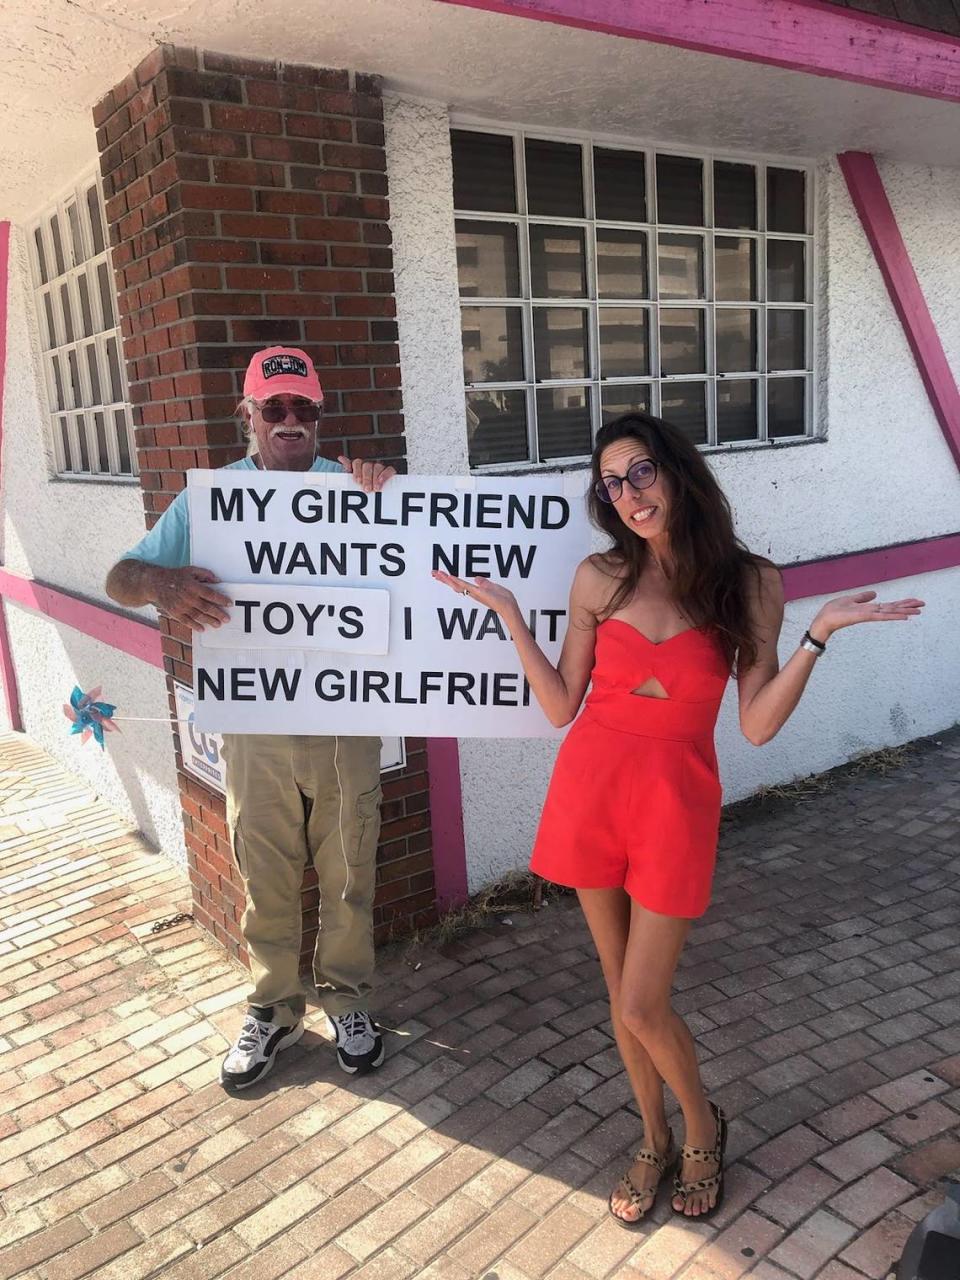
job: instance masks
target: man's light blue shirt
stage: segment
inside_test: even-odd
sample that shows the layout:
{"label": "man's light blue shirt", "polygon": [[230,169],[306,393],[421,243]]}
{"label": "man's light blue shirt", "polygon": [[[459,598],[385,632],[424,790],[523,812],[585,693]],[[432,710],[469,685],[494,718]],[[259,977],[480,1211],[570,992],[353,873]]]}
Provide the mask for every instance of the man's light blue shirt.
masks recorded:
{"label": "man's light blue shirt", "polygon": [[[151,530],[131,549],[123,553],[120,559],[132,559],[167,568],[177,568],[184,567],[191,563],[189,516],[186,488],[176,497]],[[343,468],[337,463],[318,456],[309,470],[315,472],[334,472],[343,474]],[[246,457],[221,469],[258,470],[251,457]]]}

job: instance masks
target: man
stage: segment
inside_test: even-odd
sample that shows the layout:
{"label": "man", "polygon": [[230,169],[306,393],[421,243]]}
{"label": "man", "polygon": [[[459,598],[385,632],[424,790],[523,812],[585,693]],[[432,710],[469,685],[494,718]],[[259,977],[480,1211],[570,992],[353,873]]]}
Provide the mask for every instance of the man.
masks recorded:
{"label": "man", "polygon": [[[241,1032],[222,1063],[220,1078],[226,1088],[247,1088],[270,1071],[278,1052],[301,1039],[306,996],[298,973],[301,932],[300,888],[306,859],[313,859],[320,885],[321,923],[314,960],[314,972],[323,1007],[335,1037],[339,1064],[348,1073],[366,1072],[380,1065],[385,1055],[381,1033],[365,1008],[374,974],[372,914],[376,849],[380,823],[379,738],[230,734],[223,738],[227,769],[227,818],[247,900],[240,927],[249,953],[253,989]],[[246,372],[240,409],[253,452],[226,469],[348,472],[368,492],[379,490],[395,473],[392,466],[340,457],[340,466],[316,455],[323,391],[312,363],[302,350],[273,346],[254,355]],[[216,589],[216,576],[192,562],[186,492],[180,493],[151,531],[110,569],[105,590],[119,604],[136,607],[151,604],[194,630],[222,624],[232,602]],[[202,547],[192,553],[202,563]]]}

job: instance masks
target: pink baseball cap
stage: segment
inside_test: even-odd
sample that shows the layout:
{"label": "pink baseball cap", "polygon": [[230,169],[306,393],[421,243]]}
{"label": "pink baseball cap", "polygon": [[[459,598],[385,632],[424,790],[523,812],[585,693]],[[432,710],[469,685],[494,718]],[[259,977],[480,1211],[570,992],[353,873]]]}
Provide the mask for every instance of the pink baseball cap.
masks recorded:
{"label": "pink baseball cap", "polygon": [[257,352],[251,359],[245,374],[243,389],[244,396],[259,400],[282,394],[298,395],[321,403],[324,398],[320,382],[311,359],[300,349],[275,346]]}

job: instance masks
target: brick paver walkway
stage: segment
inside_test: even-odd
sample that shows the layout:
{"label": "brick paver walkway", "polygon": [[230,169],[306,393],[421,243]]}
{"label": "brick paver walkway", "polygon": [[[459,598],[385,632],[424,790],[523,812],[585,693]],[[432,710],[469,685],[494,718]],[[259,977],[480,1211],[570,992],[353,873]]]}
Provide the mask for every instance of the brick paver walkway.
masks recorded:
{"label": "brick paver walkway", "polygon": [[0,1188],[0,1277],[202,1280],[213,1278],[528,1280],[672,1279],[882,1280],[915,1222],[940,1198],[935,1180],[960,1167],[960,732],[916,750],[889,775],[848,778],[806,800],[741,810],[726,820],[715,907],[693,934],[678,980],[678,1002],[698,1036],[708,1086],[732,1116],[727,1205],[709,1225],[672,1219],[666,1196],[641,1233],[627,1233],[606,1218],[606,1198],[639,1128],[610,1036],[600,975],[578,912],[569,900],[554,901],[537,916],[514,915],[445,950],[387,954],[379,1008],[390,1031],[388,1062],[375,1076],[352,1082],[338,1071],[319,1016],[263,1086],[231,1099],[216,1084],[218,1061],[236,1024],[244,976],[188,922],[154,935],[150,926],[188,904],[185,880],[31,744],[20,737],[0,738],[0,983]]}

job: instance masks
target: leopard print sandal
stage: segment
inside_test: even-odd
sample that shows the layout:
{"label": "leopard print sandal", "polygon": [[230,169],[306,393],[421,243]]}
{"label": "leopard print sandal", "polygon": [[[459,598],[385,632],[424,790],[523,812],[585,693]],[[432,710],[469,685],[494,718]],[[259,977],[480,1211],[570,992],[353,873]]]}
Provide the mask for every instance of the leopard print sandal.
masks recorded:
{"label": "leopard print sandal", "polygon": [[[678,1155],[672,1131],[668,1131],[669,1135],[666,1150],[662,1156],[658,1155],[654,1149],[643,1148],[634,1155],[633,1162],[652,1165],[658,1172],[658,1181],[651,1186],[639,1189],[635,1186],[629,1175],[629,1170],[624,1174],[608,1201],[608,1212],[620,1226],[628,1230],[638,1230],[655,1203],[662,1179],[677,1165]],[[619,1191],[628,1198],[632,1206],[638,1210],[638,1216],[634,1219],[625,1219],[615,1212],[613,1205],[613,1196]]]}
{"label": "leopard print sandal", "polygon": [[[716,1190],[716,1199],[714,1204],[698,1214],[686,1214],[683,1209],[674,1208],[674,1213],[687,1219],[699,1221],[710,1217],[719,1210],[723,1202],[724,1182],[723,1158],[727,1139],[727,1122],[723,1112],[715,1103],[709,1102],[716,1124],[716,1140],[713,1149],[707,1150],[684,1145],[681,1149],[680,1158],[681,1163],[674,1180],[674,1196],[686,1203],[688,1196],[695,1192]],[[715,1164],[716,1168],[712,1175],[698,1180],[683,1183],[680,1170],[684,1160]]]}

